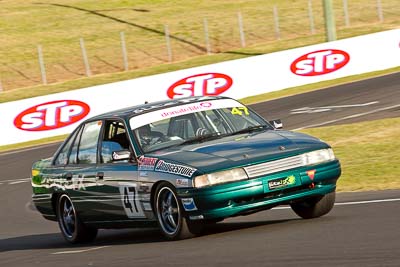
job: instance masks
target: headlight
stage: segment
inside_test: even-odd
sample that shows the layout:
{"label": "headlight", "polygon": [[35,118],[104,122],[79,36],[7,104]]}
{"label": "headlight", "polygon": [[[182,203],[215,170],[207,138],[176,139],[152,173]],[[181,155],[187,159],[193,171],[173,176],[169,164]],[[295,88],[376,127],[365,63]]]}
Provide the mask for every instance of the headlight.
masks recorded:
{"label": "headlight", "polygon": [[325,162],[330,161],[335,159],[335,157],[332,149],[330,147],[329,149],[325,149],[319,150],[314,151],[303,154],[302,157],[303,165],[311,165]]}
{"label": "headlight", "polygon": [[236,169],[235,169],[219,172],[203,175],[195,177],[194,182],[194,186],[198,188],[207,186],[212,185],[218,184],[235,181],[244,180],[248,179],[248,177],[244,170],[245,169],[238,168]]}

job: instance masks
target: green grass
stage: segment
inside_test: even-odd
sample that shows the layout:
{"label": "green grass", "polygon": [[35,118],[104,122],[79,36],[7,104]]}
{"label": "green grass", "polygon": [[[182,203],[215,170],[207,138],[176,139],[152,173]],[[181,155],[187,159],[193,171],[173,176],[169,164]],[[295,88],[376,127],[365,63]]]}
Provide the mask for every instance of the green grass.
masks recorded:
{"label": "green grass", "polygon": [[364,191],[373,190],[396,189],[400,189],[400,179],[397,177],[400,172],[400,158],[398,154],[400,150],[400,140],[399,136],[400,130],[400,118],[393,118],[359,123],[302,130],[302,132],[310,134],[320,138],[332,145],[336,156],[340,159],[343,173],[338,183],[338,191]]}
{"label": "green grass", "polygon": [[[307,6],[308,0],[293,0],[289,1],[267,0],[170,1],[152,0],[127,1],[123,0],[108,1],[80,0],[38,1],[30,0],[24,1],[10,0],[1,2],[0,17],[0,35],[2,42],[0,49],[0,79],[4,91],[22,88],[9,94],[17,96],[8,99],[19,99],[51,92],[73,89],[195,66],[317,43],[325,41],[322,8],[322,1],[312,0],[313,6],[316,34],[310,35]],[[334,1],[334,6],[339,39],[347,37],[396,28],[400,25],[400,7],[397,0],[382,0],[385,22],[379,24],[376,9],[376,0],[349,0],[350,28],[344,25],[342,1]],[[37,44],[42,44],[48,82],[55,85],[42,88],[37,56]],[[94,77],[86,79],[78,40],[84,38],[91,67]],[[129,61],[130,71],[122,74],[123,68],[119,32],[125,32]],[[169,64],[165,47],[164,25],[167,24],[172,37],[171,41],[174,64]],[[204,17],[208,22],[212,51],[218,55],[206,56],[203,26]],[[272,9],[275,4],[278,8],[280,17],[281,40],[276,40],[273,23]],[[240,42],[237,18],[237,11],[242,12],[247,48],[240,48]],[[75,82],[62,83],[71,80]]]}

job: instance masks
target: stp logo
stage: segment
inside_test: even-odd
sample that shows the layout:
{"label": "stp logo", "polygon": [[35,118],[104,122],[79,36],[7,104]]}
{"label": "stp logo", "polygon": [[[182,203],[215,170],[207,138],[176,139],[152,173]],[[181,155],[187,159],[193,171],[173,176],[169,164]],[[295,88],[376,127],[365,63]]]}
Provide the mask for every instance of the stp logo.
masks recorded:
{"label": "stp logo", "polygon": [[309,53],[302,56],[295,60],[291,65],[291,70],[294,74],[302,76],[313,76],[322,75],[333,72],[345,66],[350,60],[350,56],[347,52],[340,50],[332,49],[327,50],[321,50]]}
{"label": "stp logo", "polygon": [[14,120],[14,125],[21,130],[32,131],[40,131],[51,130],[67,126],[76,122],[84,118],[90,112],[90,107],[85,103],[74,100],[61,100],[57,101],[54,101],[41,104],[27,109],[18,115]]}
{"label": "stp logo", "polygon": [[219,73],[206,73],[192,76],[182,79],[170,86],[167,92],[168,97],[172,99],[174,98],[194,96],[213,96],[218,95],[226,91],[231,87],[233,82],[231,77],[227,75]]}

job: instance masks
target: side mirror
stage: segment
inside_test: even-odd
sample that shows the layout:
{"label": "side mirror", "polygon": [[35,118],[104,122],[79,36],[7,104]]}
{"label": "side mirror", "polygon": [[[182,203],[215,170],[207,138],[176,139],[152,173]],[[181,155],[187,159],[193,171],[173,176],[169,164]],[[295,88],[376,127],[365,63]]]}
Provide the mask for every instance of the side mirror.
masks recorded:
{"label": "side mirror", "polygon": [[283,124],[281,120],[282,119],[274,119],[276,120],[272,120],[268,122],[273,125],[275,129],[283,129]]}
{"label": "side mirror", "polygon": [[114,161],[131,160],[131,152],[128,150],[121,150],[119,151],[113,151],[112,153],[112,157],[113,161]]}

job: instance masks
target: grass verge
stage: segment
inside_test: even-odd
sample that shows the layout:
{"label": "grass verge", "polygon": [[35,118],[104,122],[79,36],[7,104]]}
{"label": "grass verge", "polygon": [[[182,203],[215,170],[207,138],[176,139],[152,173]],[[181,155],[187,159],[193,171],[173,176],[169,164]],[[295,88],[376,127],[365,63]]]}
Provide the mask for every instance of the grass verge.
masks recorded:
{"label": "grass verge", "polygon": [[400,171],[400,157],[397,155],[400,150],[400,141],[399,137],[400,127],[400,118],[387,119],[350,124],[309,129],[302,130],[302,132],[318,137],[332,145],[336,156],[340,159],[342,166],[342,175],[338,182],[338,191],[362,191],[375,190],[396,189],[400,189],[400,179],[397,178]]}
{"label": "grass verge", "polygon": [[[38,62],[38,45],[40,45],[46,70],[46,79],[48,83],[54,83],[82,78],[86,75],[80,44],[83,39],[92,75],[120,72],[125,69],[121,48],[121,37],[119,33],[124,32],[127,59],[130,70],[141,69],[171,62],[180,62],[206,53],[207,45],[214,54],[229,51],[246,52],[247,47],[278,47],[281,51],[286,45],[300,41],[303,45],[307,45],[304,40],[324,41],[324,31],[323,1],[293,0],[289,1],[275,0],[247,0],[189,1],[177,0],[167,1],[157,0],[135,1],[118,0],[108,1],[78,0],[26,0],[22,1],[1,1],[0,18],[2,44],[0,48],[0,79],[4,91],[41,84],[42,79]],[[343,1],[332,1],[338,38],[395,28],[400,24],[400,7],[397,0],[380,0],[383,19],[378,16],[376,0],[346,0],[346,12],[351,20],[345,20]],[[165,35],[165,28],[169,30],[171,54],[167,53]],[[279,34],[275,32],[274,10],[278,10],[279,20]],[[246,44],[246,50],[240,50],[242,39]],[[207,27],[208,45],[205,38],[205,19]],[[239,30],[239,11],[240,17],[243,31]]]}

